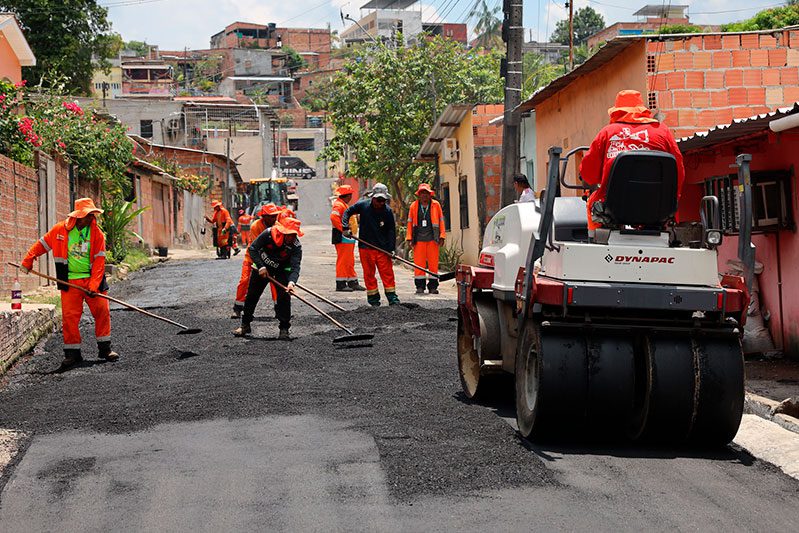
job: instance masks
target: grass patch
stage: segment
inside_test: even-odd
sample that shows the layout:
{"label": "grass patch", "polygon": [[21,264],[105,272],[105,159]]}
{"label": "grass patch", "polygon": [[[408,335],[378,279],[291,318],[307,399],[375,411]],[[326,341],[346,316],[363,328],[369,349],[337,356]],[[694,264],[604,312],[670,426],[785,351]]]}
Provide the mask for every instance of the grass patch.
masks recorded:
{"label": "grass patch", "polygon": [[125,264],[129,267],[129,271],[132,272],[139,270],[148,265],[152,262],[151,256],[148,251],[141,248],[131,248],[128,252],[123,262]]}

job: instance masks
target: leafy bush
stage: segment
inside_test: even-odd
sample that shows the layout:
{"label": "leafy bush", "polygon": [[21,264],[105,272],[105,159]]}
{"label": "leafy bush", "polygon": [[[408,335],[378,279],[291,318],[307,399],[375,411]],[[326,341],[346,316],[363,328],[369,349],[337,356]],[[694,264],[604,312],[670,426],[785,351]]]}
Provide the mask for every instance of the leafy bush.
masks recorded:
{"label": "leafy bush", "polygon": [[780,28],[799,24],[799,4],[792,4],[781,7],[760,11],[752,18],[738,22],[726,24],[722,25],[722,31],[727,32],[753,31],[760,30]]}
{"label": "leafy bush", "polygon": [[446,244],[439,249],[439,272],[447,272],[454,271],[458,264],[461,262],[464,252],[457,242],[454,242],[449,245]]}
{"label": "leafy bush", "polygon": [[134,219],[150,207],[135,209],[133,203],[118,197],[104,198],[103,205],[104,211],[100,217],[100,225],[106,236],[106,249],[108,253],[107,258],[108,262],[116,264],[124,260],[129,251],[129,242],[132,237],[142,241],[142,237],[128,227]]}
{"label": "leafy bush", "polygon": [[704,31],[704,27],[688,24],[675,24],[671,25],[665,25],[660,28],[657,33],[666,35],[673,34],[701,33]]}

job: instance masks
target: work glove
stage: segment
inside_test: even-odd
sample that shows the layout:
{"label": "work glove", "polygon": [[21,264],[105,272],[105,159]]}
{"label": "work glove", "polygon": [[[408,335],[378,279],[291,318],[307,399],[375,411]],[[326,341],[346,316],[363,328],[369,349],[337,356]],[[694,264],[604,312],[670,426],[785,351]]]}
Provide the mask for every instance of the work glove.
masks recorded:
{"label": "work glove", "polygon": [[266,278],[267,278],[268,271],[266,267],[261,267],[258,272],[261,277]]}
{"label": "work glove", "polygon": [[287,285],[287,291],[292,294],[295,294],[295,284],[293,281],[289,281]]}
{"label": "work glove", "polygon": [[342,233],[343,237],[350,239],[352,239],[353,235],[352,231],[349,229],[345,229]]}

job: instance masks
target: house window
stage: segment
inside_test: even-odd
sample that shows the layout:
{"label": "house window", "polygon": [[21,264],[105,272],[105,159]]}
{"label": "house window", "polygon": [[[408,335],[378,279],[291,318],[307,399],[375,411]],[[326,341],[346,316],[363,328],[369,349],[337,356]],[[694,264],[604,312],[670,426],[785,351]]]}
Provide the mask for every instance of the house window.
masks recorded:
{"label": "house window", "polygon": [[[791,199],[791,174],[787,172],[754,172],[752,176],[753,230],[762,232],[794,227]],[[737,175],[730,175],[711,179],[705,183],[705,194],[718,196],[721,215],[722,228],[726,234],[733,234],[738,233],[740,229],[740,218],[738,182]]]}
{"label": "house window", "polygon": [[293,138],[288,140],[289,146],[289,151],[314,151],[315,147],[314,138]]}
{"label": "house window", "polygon": [[442,209],[445,221],[445,230],[450,232],[451,228],[451,207],[450,192],[450,188],[448,183],[443,183],[441,186],[441,201]]}
{"label": "house window", "polygon": [[459,181],[459,200],[460,222],[460,228],[465,229],[469,228],[468,192],[467,187],[467,180],[465,176],[462,176]]}
{"label": "house window", "polygon": [[149,139],[153,138],[153,120],[140,120],[140,136]]}

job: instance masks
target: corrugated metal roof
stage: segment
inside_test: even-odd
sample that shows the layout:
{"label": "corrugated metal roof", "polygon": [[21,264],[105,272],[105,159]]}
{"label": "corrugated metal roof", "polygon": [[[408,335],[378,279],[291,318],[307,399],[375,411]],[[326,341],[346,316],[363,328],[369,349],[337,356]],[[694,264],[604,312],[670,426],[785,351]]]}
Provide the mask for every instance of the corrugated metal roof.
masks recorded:
{"label": "corrugated metal roof", "polygon": [[636,36],[634,37],[618,37],[609,41],[585,62],[570,72],[554,80],[550,84],[535,92],[529,99],[517,106],[514,112],[525,112],[533,109],[539,104],[571,84],[574,80],[600,68],[624,50],[636,43],[646,39],[646,37]]}
{"label": "corrugated metal roof", "polygon": [[416,162],[425,162],[434,161],[437,156],[441,142],[446,138],[453,136],[456,129],[458,128],[465,117],[473,108],[474,104],[449,104],[438,118],[413,161]]}
{"label": "corrugated metal roof", "polygon": [[696,133],[690,136],[680,138],[677,142],[681,152],[696,150],[730,141],[753,134],[768,130],[770,122],[799,112],[799,102],[792,106],[778,109],[772,112],[735,120],[729,124],[718,125],[707,131]]}
{"label": "corrugated metal roof", "polygon": [[419,0],[371,0],[359,8],[361,9],[385,9],[402,10],[416,3]]}

